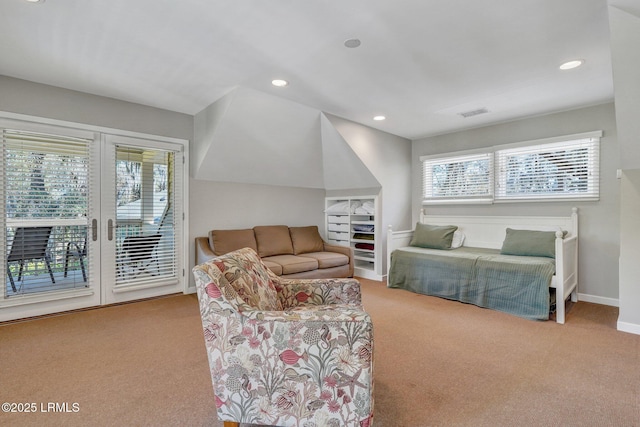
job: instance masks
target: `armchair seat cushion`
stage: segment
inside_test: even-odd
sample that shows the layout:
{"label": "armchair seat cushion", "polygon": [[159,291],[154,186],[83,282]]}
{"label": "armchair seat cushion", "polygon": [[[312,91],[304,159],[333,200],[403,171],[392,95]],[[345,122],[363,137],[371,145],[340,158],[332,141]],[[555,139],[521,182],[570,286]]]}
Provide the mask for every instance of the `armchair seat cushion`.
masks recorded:
{"label": "armchair seat cushion", "polygon": [[318,268],[322,269],[342,266],[349,264],[349,257],[343,254],[332,252],[312,252],[310,253],[305,253],[303,257],[313,258],[317,260],[318,264]]}
{"label": "armchair seat cushion", "polygon": [[264,262],[274,263],[280,265],[282,269],[282,274],[291,274],[314,270],[318,269],[319,263],[317,259],[304,256],[284,255],[277,255],[263,258]]}

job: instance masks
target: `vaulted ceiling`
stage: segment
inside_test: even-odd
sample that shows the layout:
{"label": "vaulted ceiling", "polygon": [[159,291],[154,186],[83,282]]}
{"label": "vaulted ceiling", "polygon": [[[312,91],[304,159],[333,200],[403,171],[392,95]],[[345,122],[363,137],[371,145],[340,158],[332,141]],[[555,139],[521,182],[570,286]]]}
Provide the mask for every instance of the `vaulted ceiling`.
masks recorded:
{"label": "vaulted ceiling", "polygon": [[[0,74],[194,115],[239,87],[272,95],[410,139],[610,101],[613,95],[606,0],[263,0],[47,0],[41,4],[20,0],[2,0],[0,6]],[[572,59],[585,60],[583,67],[561,72],[558,65]],[[274,78],[286,79],[290,85],[279,89],[270,84]],[[459,113],[483,109],[489,112],[464,119]],[[357,37],[361,46],[349,49],[343,42]],[[386,115],[386,121],[372,121],[374,115]]]}

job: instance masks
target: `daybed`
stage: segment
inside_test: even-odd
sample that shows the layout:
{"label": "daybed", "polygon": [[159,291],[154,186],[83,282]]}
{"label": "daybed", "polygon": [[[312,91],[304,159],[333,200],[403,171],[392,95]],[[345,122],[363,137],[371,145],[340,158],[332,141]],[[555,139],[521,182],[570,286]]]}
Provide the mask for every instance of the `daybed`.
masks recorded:
{"label": "daybed", "polygon": [[[457,249],[444,249],[422,248],[409,245],[414,237],[414,230],[394,232],[389,226],[387,245],[388,286],[407,289],[416,292],[456,300],[506,312],[530,319],[548,319],[550,303],[549,298],[550,288],[555,290],[556,308],[556,322],[565,323],[565,302],[568,297],[577,302],[578,259],[578,223],[577,208],[573,208],[572,216],[566,217],[517,217],[429,216],[421,214],[419,224],[421,234],[424,229],[421,225],[426,223],[436,229],[440,226],[457,226],[456,240],[462,239],[464,243]],[[536,233],[547,239],[551,231],[551,249],[540,253],[526,246],[535,244]],[[517,248],[513,245],[517,236],[521,240],[523,236],[534,236],[531,242],[519,240]]]}
{"label": "daybed", "polygon": [[284,225],[269,225],[267,226],[257,226],[251,229],[219,230],[211,230],[208,237],[199,237],[195,238],[196,250],[196,264],[201,264],[215,257],[243,248],[248,247],[256,251],[266,266],[275,274],[284,278],[343,278],[354,277],[353,249],[349,247],[328,244],[321,238],[317,226],[291,227]]}

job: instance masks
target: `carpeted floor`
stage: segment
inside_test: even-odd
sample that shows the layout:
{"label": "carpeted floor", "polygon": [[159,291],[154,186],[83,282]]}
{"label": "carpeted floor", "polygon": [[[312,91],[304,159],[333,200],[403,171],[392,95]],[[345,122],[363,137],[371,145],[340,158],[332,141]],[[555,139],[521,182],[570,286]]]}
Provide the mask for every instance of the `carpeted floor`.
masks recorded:
{"label": "carpeted floor", "polygon": [[[381,283],[362,279],[364,307],[373,317],[375,332],[375,427],[412,426],[640,426],[640,336],[615,331],[617,308],[579,302],[570,308],[565,326],[550,322],[536,322],[464,304],[387,288]],[[0,401],[36,410],[30,413],[0,413],[0,426],[223,426],[216,417],[196,297],[188,294],[0,326]]]}

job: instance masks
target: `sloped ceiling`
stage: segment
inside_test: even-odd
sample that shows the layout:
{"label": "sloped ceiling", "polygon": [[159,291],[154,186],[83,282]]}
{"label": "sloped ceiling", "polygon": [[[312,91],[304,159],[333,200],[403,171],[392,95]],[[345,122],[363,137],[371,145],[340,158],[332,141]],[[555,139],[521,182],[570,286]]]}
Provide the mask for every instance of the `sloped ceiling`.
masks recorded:
{"label": "sloped ceiling", "polygon": [[239,86],[195,116],[195,137],[191,175],[196,179],[216,181],[316,188],[329,190],[380,187],[379,183],[327,119],[320,111],[271,95]]}
{"label": "sloped ceiling", "polygon": [[[26,80],[194,115],[239,86],[276,95],[342,118],[406,138],[413,139],[525,117],[612,101],[613,95],[606,0],[299,0],[160,1],[156,0],[50,0],[35,4],[20,0],[0,1],[0,74]],[[564,73],[557,69],[561,62],[579,58],[586,60],[582,67]],[[488,113],[464,119],[458,114],[486,107]],[[273,88],[270,83],[275,77],[290,80],[287,88]],[[344,40],[358,37],[362,43],[357,49],[345,48]],[[638,0],[614,0],[622,8],[631,9]],[[388,116],[386,121],[372,121],[378,113]]]}

